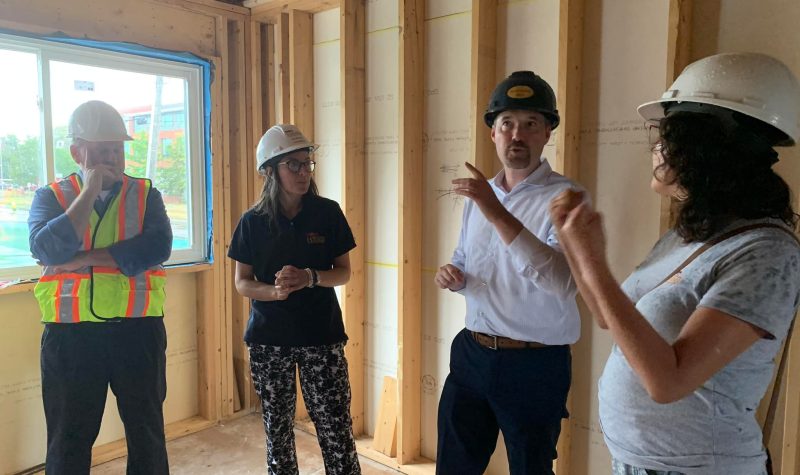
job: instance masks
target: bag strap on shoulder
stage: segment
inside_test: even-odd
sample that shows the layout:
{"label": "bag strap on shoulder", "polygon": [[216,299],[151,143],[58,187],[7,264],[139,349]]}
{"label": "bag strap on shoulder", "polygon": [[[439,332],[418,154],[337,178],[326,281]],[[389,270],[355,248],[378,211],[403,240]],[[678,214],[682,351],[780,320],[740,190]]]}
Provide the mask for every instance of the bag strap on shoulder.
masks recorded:
{"label": "bag strap on shoulder", "polygon": [[706,242],[685,259],[678,267],[654,287],[658,287],[680,272],[695,259],[713,246],[730,238],[748,231],[761,228],[775,228],[783,231],[789,234],[800,246],[800,241],[794,232],[781,225],[769,223],[757,223],[734,229],[726,233],[720,235]]}

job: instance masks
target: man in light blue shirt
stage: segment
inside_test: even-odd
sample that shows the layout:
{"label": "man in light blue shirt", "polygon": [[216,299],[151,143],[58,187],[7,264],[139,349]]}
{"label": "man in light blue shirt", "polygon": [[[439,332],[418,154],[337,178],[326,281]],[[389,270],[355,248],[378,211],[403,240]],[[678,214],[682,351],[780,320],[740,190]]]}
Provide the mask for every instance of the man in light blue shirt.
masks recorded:
{"label": "man in light blue shirt", "polygon": [[511,474],[551,474],[562,417],[567,417],[566,401],[571,379],[570,345],[579,338],[580,322],[575,300],[576,288],[549,217],[548,204],[557,194],[576,185],[553,171],[541,154],[559,120],[553,89],[540,77],[529,70],[513,73],[496,87],[484,117],[504,169],[489,181],[476,168],[466,164],[473,177],[453,180],[454,192],[466,197],[461,234],[451,262],[440,267],[434,280],[439,287],[464,294],[467,306],[466,327],[452,342],[450,369],[439,404],[438,429],[437,474],[482,475],[495,448],[499,430],[503,430]]}

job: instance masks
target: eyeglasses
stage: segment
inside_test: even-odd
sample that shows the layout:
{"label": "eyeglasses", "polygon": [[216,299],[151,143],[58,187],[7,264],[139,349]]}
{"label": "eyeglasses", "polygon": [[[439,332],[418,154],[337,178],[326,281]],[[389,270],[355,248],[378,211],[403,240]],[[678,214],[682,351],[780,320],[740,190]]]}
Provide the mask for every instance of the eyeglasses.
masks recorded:
{"label": "eyeglasses", "polygon": [[279,163],[279,165],[285,165],[291,172],[295,173],[299,173],[303,169],[310,173],[314,171],[316,162],[312,160],[304,161],[300,161],[292,159]]}
{"label": "eyeglasses", "polygon": [[658,124],[646,123],[644,125],[648,135],[648,142],[652,152],[660,152],[664,148],[662,138],[660,132],[660,128]]}

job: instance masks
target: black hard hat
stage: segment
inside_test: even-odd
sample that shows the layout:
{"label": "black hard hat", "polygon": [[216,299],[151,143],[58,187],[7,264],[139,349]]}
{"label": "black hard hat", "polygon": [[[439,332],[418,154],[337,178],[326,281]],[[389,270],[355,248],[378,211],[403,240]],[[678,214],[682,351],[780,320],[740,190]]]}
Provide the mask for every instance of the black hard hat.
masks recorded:
{"label": "black hard hat", "polygon": [[505,110],[531,110],[541,113],[549,120],[553,129],[558,126],[560,119],[556,106],[556,97],[550,85],[532,71],[516,71],[499,83],[493,92],[488,106],[484,116],[485,123],[491,128],[497,115]]}

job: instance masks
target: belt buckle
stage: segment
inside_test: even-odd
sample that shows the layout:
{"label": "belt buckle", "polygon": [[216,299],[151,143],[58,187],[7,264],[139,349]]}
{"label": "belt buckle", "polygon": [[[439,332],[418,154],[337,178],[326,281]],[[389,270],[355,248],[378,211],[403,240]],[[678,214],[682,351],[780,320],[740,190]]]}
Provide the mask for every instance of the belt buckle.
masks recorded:
{"label": "belt buckle", "polygon": [[497,350],[498,348],[497,344],[498,338],[496,335],[489,335],[493,340],[493,346],[489,346],[488,348],[493,350]]}

